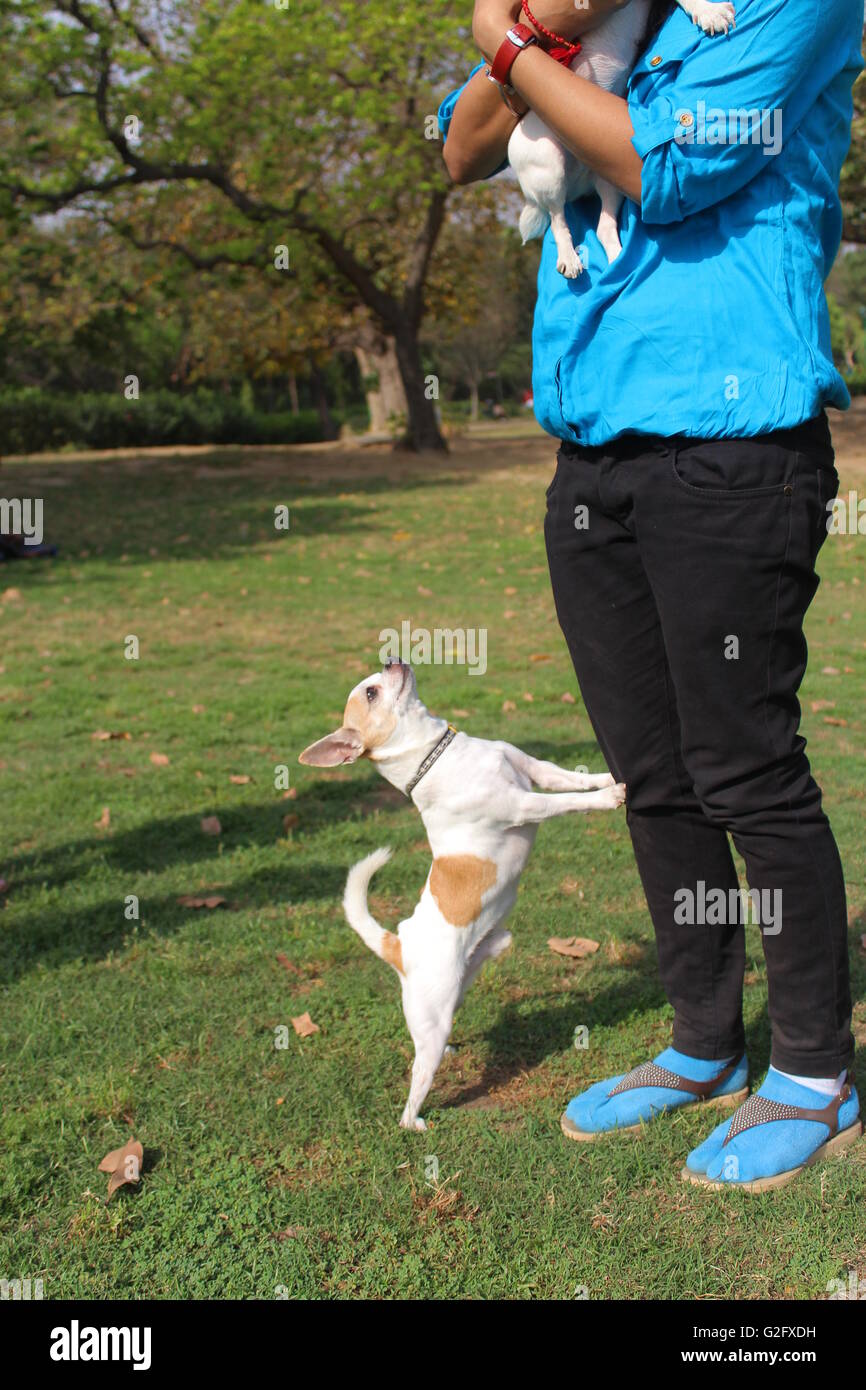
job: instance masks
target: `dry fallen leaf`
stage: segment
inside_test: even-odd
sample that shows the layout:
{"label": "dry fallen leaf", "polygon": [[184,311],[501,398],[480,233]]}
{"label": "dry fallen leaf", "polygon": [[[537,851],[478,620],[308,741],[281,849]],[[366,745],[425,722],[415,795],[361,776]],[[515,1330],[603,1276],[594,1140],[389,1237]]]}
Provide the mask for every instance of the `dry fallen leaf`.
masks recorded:
{"label": "dry fallen leaf", "polygon": [[561,702],[568,704],[575,704],[576,702],[575,696],[569,692],[565,692],[561,697]]}
{"label": "dry fallen leaf", "polygon": [[6,601],[15,601],[20,600],[21,596],[20,590],[16,588],[7,588],[3,594],[3,599]]}
{"label": "dry fallen leaf", "polygon": [[201,819],[201,829],[205,834],[217,836],[221,835],[222,828],[218,817],[214,816],[208,816]]}
{"label": "dry fallen leaf", "polygon": [[276,952],[276,960],[290,973],[297,976],[302,973],[298,967],[282,952]]}
{"label": "dry fallen leaf", "polygon": [[96,741],[121,740],[131,740],[131,734],[126,731],[112,731],[98,730],[91,735],[92,739]]}
{"label": "dry fallen leaf", "polygon": [[821,699],[819,700],[815,700],[810,703],[811,711],[817,713],[823,710],[835,708],[835,702]]}
{"label": "dry fallen leaf", "polygon": [[581,959],[593,954],[599,949],[599,943],[590,939],[573,936],[566,938],[552,938],[548,940],[548,946],[554,953],[577,959]]}
{"label": "dry fallen leaf", "polygon": [[108,1185],[109,1198],[117,1188],[128,1183],[139,1183],[144,1152],[141,1143],[136,1140],[130,1140],[124,1147],[110,1152],[98,1163],[99,1170],[110,1174]]}
{"label": "dry fallen leaf", "polygon": [[508,700],[503,702],[502,711],[505,712],[514,712],[517,707],[514,701]]}
{"label": "dry fallen leaf", "polygon": [[150,754],[149,761],[155,766],[168,766],[170,762],[169,756],[162,753],[154,752]]}
{"label": "dry fallen leaf", "polygon": [[95,821],[94,824],[97,828],[108,829],[110,825],[110,810],[108,807],[104,807],[99,820]]}
{"label": "dry fallen leaf", "polygon": [[227,900],[223,897],[214,895],[205,896],[183,895],[176,900],[181,905],[193,908],[203,908],[214,909],[227,904]]}
{"label": "dry fallen leaf", "polygon": [[199,714],[205,712],[205,706],[201,704],[194,704],[191,711],[195,714]]}
{"label": "dry fallen leaf", "polygon": [[294,813],[286,814],[282,819],[283,829],[287,832],[299,825],[300,821],[300,816]]}
{"label": "dry fallen leaf", "polygon": [[550,661],[554,658],[549,654],[543,653],[534,653],[530,655],[530,662],[535,663],[541,663]]}
{"label": "dry fallen leaf", "polygon": [[301,1037],[307,1037],[319,1032],[319,1027],[312,1020],[309,1013],[307,1012],[297,1017],[293,1017],[291,1021],[297,1035]]}
{"label": "dry fallen leaf", "polygon": [[231,783],[238,785],[244,785],[249,783],[253,780],[250,775],[242,774],[232,774],[229,779]]}
{"label": "dry fallen leaf", "polygon": [[433,591],[429,588],[423,585],[418,585],[417,590],[418,594],[425,597],[429,597],[433,595]]}
{"label": "dry fallen leaf", "polygon": [[829,675],[834,675],[834,676],[839,674],[839,669],[832,666],[826,666],[822,668],[822,674]]}
{"label": "dry fallen leaf", "polygon": [[453,718],[464,718],[469,717],[470,711],[462,708],[454,708],[451,712]]}
{"label": "dry fallen leaf", "polygon": [[842,727],[848,727],[848,721],[844,719],[840,718],[825,716],[823,723],[827,725]]}

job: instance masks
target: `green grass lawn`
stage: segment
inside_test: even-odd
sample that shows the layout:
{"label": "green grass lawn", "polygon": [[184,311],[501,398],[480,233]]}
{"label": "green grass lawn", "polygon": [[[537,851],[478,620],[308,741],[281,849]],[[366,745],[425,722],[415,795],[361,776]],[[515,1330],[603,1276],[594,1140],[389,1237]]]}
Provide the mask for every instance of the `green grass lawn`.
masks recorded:
{"label": "green grass lawn", "polygon": [[[44,1279],[45,1298],[504,1297],[813,1298],[850,1267],[866,1273],[866,1142],[777,1195],[712,1194],[682,1184],[681,1161],[716,1120],[693,1109],[659,1121],[641,1138],[583,1147],[563,1140],[557,1117],[576,1089],[643,1060],[667,1044],[671,1024],[623,815],[560,820],[542,826],[512,919],[515,947],[481,974],[455,1024],[455,1043],[426,1104],[427,1134],[399,1131],[411,1055],[394,976],[345,925],[339,902],[348,865],[385,842],[396,854],[374,883],[373,910],[390,927],[413,908],[430,862],[418,813],[364,764],[329,774],[298,766],[297,752],[338,723],[347,690],[378,663],[379,631],[409,618],[415,625],[488,629],[488,674],[444,665],[419,669],[419,688],[429,706],[478,736],[504,737],[565,765],[601,763],[577,690],[551,602],[541,531],[544,488],[553,471],[549,440],[467,438],[444,464],[376,451],[228,451],[157,457],[4,463],[0,493],[44,498],[46,538],[61,543],[59,559],[6,565],[0,573],[0,837],[2,997],[0,1276]],[[835,537],[823,548],[823,584],[809,618],[811,666],[803,692],[805,728],[848,872],[858,1043],[866,1043],[864,752],[866,538]],[[746,1015],[755,1080],[768,1064],[765,973],[758,930],[749,928]],[[143,1179],[107,1200],[99,1159],[134,1135],[146,1148]],[[598,954],[580,963],[552,955],[546,939],[575,932],[600,941]],[[841,459],[844,486],[863,486],[866,469],[854,453]],[[181,905],[179,897],[209,893],[227,900],[216,910]],[[321,1031],[301,1040],[290,1021],[307,1011]],[[276,505],[290,505],[291,530],[274,530]],[[274,787],[278,765],[290,767],[291,793]],[[572,1045],[577,1026],[589,1027],[589,1050]],[[139,660],[124,657],[127,636],[139,638]],[[222,833],[205,834],[202,819],[216,816]]]}

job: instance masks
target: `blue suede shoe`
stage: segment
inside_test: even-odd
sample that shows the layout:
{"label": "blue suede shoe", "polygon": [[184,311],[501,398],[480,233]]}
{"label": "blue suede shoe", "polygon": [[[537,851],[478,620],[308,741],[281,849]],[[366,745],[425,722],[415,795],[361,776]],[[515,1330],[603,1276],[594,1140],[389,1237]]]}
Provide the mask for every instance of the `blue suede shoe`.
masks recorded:
{"label": "blue suede shoe", "polygon": [[746,1056],[728,1063],[691,1058],[669,1047],[653,1061],[643,1064],[627,1074],[596,1083],[571,1101],[561,1118],[561,1127],[567,1138],[590,1142],[609,1133],[638,1133],[645,1123],[666,1111],[699,1101],[709,1106],[733,1108],[748,1096],[748,1065]]}
{"label": "blue suede shoe", "polygon": [[838,1096],[831,1098],[789,1080],[771,1069],[761,1088],[689,1155],[681,1174],[686,1181],[719,1190],[733,1187],[755,1194],[784,1186],[806,1168],[855,1142],[862,1135],[857,1089],[846,1083]]}

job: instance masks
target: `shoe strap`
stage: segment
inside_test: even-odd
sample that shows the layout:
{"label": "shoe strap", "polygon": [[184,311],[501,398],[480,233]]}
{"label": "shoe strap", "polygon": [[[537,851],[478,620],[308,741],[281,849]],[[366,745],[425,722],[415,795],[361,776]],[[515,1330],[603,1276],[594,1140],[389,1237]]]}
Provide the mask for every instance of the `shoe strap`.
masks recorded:
{"label": "shoe strap", "polygon": [[660,1087],[688,1093],[700,1098],[708,1096],[731,1076],[739,1063],[734,1061],[724,1067],[716,1076],[705,1081],[694,1081],[679,1075],[650,1061],[639,1066],[626,1075],[609,1093],[609,1097],[631,1090],[646,1087]]}
{"label": "shoe strap", "polygon": [[778,1102],[757,1092],[748,1098],[736,1112],[732,1120],[723,1146],[747,1129],[776,1121],[806,1120],[826,1125],[830,1131],[829,1138],[838,1132],[840,1107],[850,1098],[851,1087],[846,1083],[825,1108],[814,1109]]}

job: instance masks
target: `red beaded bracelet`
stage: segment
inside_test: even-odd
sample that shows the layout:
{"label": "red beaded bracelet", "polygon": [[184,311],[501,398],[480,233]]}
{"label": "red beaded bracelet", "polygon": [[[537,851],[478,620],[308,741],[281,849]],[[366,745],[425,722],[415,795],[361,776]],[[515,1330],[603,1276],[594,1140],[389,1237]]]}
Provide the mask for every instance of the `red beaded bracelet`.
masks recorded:
{"label": "red beaded bracelet", "polygon": [[549,29],[538,21],[531,12],[528,0],[521,0],[522,10],[528,20],[548,41],[548,46],[544,49],[560,63],[568,66],[581,50],[580,42],[569,41],[562,36]]}

